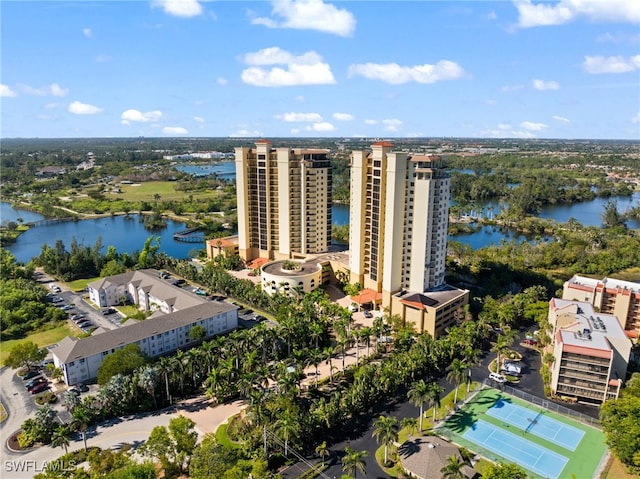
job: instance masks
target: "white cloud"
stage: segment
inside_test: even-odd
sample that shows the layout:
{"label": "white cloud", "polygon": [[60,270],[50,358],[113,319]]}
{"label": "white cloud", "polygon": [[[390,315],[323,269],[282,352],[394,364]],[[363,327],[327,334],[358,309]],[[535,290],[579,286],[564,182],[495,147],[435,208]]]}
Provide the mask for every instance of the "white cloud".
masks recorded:
{"label": "white cloud", "polygon": [[385,119],[381,121],[384,126],[385,124],[385,130],[388,131],[395,132],[399,130],[403,123],[401,120],[397,119]]}
{"label": "white cloud", "polygon": [[68,112],[79,115],[91,115],[100,113],[104,110],[102,108],[89,104],[84,103],[77,101],[73,101],[68,107]]}
{"label": "white cloud", "polygon": [[92,30],[89,28],[84,28],[82,31],[84,36],[88,38],[91,38],[92,34]]}
{"label": "white cloud", "polygon": [[366,119],[364,120],[365,124],[370,125],[375,125],[379,122],[377,120],[371,119]]}
{"label": "white cloud", "polygon": [[57,83],[54,83],[50,85],[50,90],[52,95],[58,97],[63,97],[67,95],[68,91],[68,89],[64,89],[60,87]]}
{"label": "white cloud", "polygon": [[604,56],[585,56],[585,59],[582,65],[585,71],[592,74],[613,73],[624,73],[640,69],[640,55],[635,55],[635,56],[627,58],[620,56],[602,57]]}
{"label": "white cloud", "polygon": [[343,113],[337,112],[333,114],[333,118],[336,120],[341,121],[349,121],[354,120],[354,116],[348,113]]}
{"label": "white cloud", "polygon": [[178,127],[173,127],[167,126],[162,129],[162,133],[164,134],[171,135],[183,135],[188,133],[188,130],[182,127],[176,126]]}
{"label": "white cloud", "polygon": [[524,121],[520,123],[520,127],[523,128],[528,131],[540,131],[544,129],[548,128],[548,125],[541,123],[532,122],[528,121]]}
{"label": "white cloud", "polygon": [[58,103],[52,102],[44,105],[44,108],[50,110],[60,108],[62,105]]}
{"label": "white cloud", "polygon": [[323,132],[329,131],[333,131],[336,129],[335,128],[331,123],[327,122],[320,122],[306,127],[307,132],[308,131]]}
{"label": "white cloud", "polygon": [[517,91],[522,89],[525,87],[522,85],[505,85],[501,87],[501,90],[505,92]]}
{"label": "white cloud", "polygon": [[498,124],[497,128],[504,131],[506,130],[510,130],[512,129],[512,125],[504,123],[500,123],[502,124]]}
{"label": "white cloud", "polygon": [[121,114],[121,123],[127,125],[133,122],[154,122],[159,121],[162,116],[162,112],[157,110],[144,113],[138,110],[134,109],[128,109]]}
{"label": "white cloud", "polygon": [[591,22],[615,22],[636,24],[640,22],[640,3],[636,0],[562,0],[552,3],[533,3],[529,0],[513,0],[519,14],[518,26],[525,28],[539,26],[560,25],[578,19],[583,18]]}
{"label": "white cloud", "polygon": [[[271,87],[319,84],[334,84],[335,80],[329,65],[323,62],[321,56],[312,50],[300,56],[296,56],[278,47],[271,47],[253,53],[249,53],[244,56],[244,61],[250,65],[254,65],[242,71],[241,78],[243,82],[254,86]],[[279,64],[285,65],[285,68],[277,67],[267,69],[260,67],[266,65],[277,65]]]}
{"label": "white cloud", "polygon": [[195,121],[198,123],[204,123],[206,120],[203,118],[198,116],[194,116],[193,119]]}
{"label": "white cloud", "polygon": [[256,130],[241,129],[234,132],[229,135],[231,137],[260,137],[265,136],[263,132]]}
{"label": "white cloud", "polygon": [[554,115],[552,118],[557,121],[567,124],[571,123],[571,121],[567,118],[560,116]]}
{"label": "white cloud", "polygon": [[353,35],[356,25],[356,20],[352,13],[347,10],[338,8],[332,4],[325,3],[321,0],[274,0],[272,4],[272,15],[279,18],[255,17],[250,21],[254,24],[261,25],[271,28],[286,28],[306,30],[314,30],[346,37]]}
{"label": "white cloud", "polygon": [[153,8],[158,7],[163,8],[164,12],[170,15],[185,18],[199,16],[203,10],[201,4],[196,0],[152,0],[151,4]]}
{"label": "white cloud", "polygon": [[317,113],[300,113],[291,112],[281,115],[276,115],[276,118],[282,120],[286,122],[321,122],[323,119],[321,115]]}
{"label": "white cloud", "polygon": [[301,130],[298,128],[292,128],[290,131],[291,134],[296,134],[300,133]]}
{"label": "white cloud", "polygon": [[495,20],[497,19],[497,15],[493,10],[486,15],[486,18],[489,20]]}
{"label": "white cloud", "polygon": [[228,82],[226,78],[222,77],[218,77],[217,80],[218,85],[224,86],[227,85]]}
{"label": "white cloud", "polygon": [[401,84],[413,81],[420,83],[427,84],[434,83],[439,81],[456,79],[462,77],[465,73],[464,69],[454,62],[446,60],[442,60],[434,65],[428,64],[418,65],[409,67],[405,66],[401,66],[395,63],[383,64],[368,63],[364,64],[356,64],[350,65],[348,69],[349,77],[359,75],[369,79],[379,80],[393,84]]}
{"label": "white cloud", "polygon": [[305,97],[303,95],[299,95],[295,97],[294,100],[298,102],[305,102]]}
{"label": "white cloud", "polygon": [[536,79],[532,81],[534,89],[541,91],[554,90],[558,90],[560,87],[559,83],[555,81],[547,81]]}
{"label": "white cloud", "polygon": [[97,63],[106,63],[111,61],[111,57],[107,55],[100,55],[96,56],[94,61]]}
{"label": "white cloud", "polygon": [[4,84],[0,84],[0,97],[16,97],[18,96],[16,92],[12,90],[9,86]]}
{"label": "white cloud", "polygon": [[29,95],[40,96],[45,96],[50,95],[58,97],[62,97],[67,96],[68,90],[61,87],[56,83],[49,84],[50,85],[38,88],[35,88],[28,85],[22,84],[19,85],[20,90],[24,93]]}
{"label": "white cloud", "polygon": [[633,124],[639,124],[640,122],[640,112],[638,112],[631,120]]}

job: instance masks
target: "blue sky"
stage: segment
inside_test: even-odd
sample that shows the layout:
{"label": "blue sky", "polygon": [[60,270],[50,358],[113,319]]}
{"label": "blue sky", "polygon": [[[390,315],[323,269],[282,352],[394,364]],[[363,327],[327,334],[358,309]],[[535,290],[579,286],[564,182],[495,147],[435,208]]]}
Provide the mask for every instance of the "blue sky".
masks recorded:
{"label": "blue sky", "polygon": [[39,2],[0,1],[1,23],[0,97],[2,137],[325,137],[442,137],[640,139],[640,0],[482,1],[353,1],[289,0],[245,2],[184,0]]}

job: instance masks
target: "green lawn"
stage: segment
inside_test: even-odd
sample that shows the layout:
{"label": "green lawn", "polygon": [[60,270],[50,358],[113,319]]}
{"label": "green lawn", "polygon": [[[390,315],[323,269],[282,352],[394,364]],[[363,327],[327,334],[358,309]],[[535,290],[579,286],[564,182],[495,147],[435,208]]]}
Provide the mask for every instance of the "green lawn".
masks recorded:
{"label": "green lawn", "polygon": [[30,341],[35,343],[40,347],[44,347],[58,342],[67,336],[79,336],[82,331],[73,329],[68,322],[65,322],[57,327],[32,333],[25,338],[14,340],[2,341],[2,348],[0,352],[0,364],[4,365],[4,362],[6,358],[10,353],[14,346]]}
{"label": "green lawn", "polygon": [[88,284],[94,281],[101,279],[100,277],[94,277],[96,278],[80,279],[66,283],[65,284],[72,290],[76,292],[80,292],[84,289],[87,288]]}
{"label": "green lawn", "polygon": [[[577,429],[584,431],[584,436],[575,451],[570,451],[556,444],[534,435],[521,430],[516,427],[510,427],[509,432],[535,444],[569,459],[558,479],[585,478],[592,478],[606,451],[605,437],[602,431],[551,411],[546,410],[544,414],[556,420],[567,424]],[[450,439],[459,445],[486,457],[500,459],[492,452],[462,437],[464,433],[481,418],[502,430],[506,427],[500,419],[484,414],[500,398],[506,399],[517,405],[529,408],[536,414],[541,408],[491,388],[487,388],[482,391],[460,411],[448,419],[443,426],[439,427],[435,432]],[[528,474],[534,478],[540,477],[531,471],[527,470]]]}
{"label": "green lawn", "polygon": [[184,200],[192,196],[194,201],[198,201],[204,198],[211,198],[221,195],[219,191],[212,190],[204,191],[175,191],[176,182],[162,181],[156,181],[152,182],[143,182],[136,186],[132,185],[120,185],[122,193],[117,195],[117,198],[132,202],[143,201],[154,202],[156,194],[160,196],[160,201],[177,200]]}

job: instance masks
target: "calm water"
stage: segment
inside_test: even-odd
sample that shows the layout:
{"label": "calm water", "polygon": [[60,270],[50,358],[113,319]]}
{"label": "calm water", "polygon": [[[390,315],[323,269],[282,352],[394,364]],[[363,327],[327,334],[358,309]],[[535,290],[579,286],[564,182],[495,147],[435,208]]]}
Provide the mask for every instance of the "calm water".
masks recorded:
{"label": "calm water", "polygon": [[[113,245],[119,253],[131,253],[141,250],[145,241],[151,236],[160,236],[160,250],[170,256],[181,259],[192,257],[191,250],[204,249],[204,243],[186,243],[173,240],[173,233],[185,229],[185,224],[168,220],[165,230],[154,232],[148,232],[138,220],[138,215],[131,215],[131,219],[127,219],[123,216],[109,217],[71,222],[64,222],[51,225],[35,227],[22,234],[16,243],[6,248],[21,262],[27,262],[40,254],[43,244],[54,246],[57,240],[61,240],[68,250],[74,237],[79,244],[92,247],[100,236],[102,240],[104,253],[109,245]],[[2,221],[8,220],[10,214],[16,214],[10,211],[11,207],[6,203],[0,203]],[[20,216],[27,221],[26,212],[18,210]],[[36,219],[31,217],[28,221],[36,221],[43,218],[38,214]]]}
{"label": "calm water", "polygon": [[182,172],[196,176],[208,176],[213,174],[222,179],[231,180],[235,180],[236,172],[234,161],[225,161],[212,164],[204,165],[190,165],[192,164],[175,166],[176,169]]}
{"label": "calm water", "polygon": [[[113,245],[118,251],[131,253],[142,248],[145,240],[151,235],[160,236],[160,250],[175,258],[186,258],[194,256],[195,251],[204,248],[203,243],[181,243],[173,240],[173,233],[185,228],[183,223],[168,221],[167,228],[159,232],[149,233],[138,220],[137,215],[131,215],[132,220],[121,216],[62,223],[32,228],[20,236],[18,242],[6,248],[21,262],[26,262],[39,255],[43,244],[53,245],[60,238],[68,249],[73,238],[86,246],[92,246],[100,236],[106,252],[106,246]],[[546,207],[539,216],[543,218],[552,219],[562,223],[567,221],[572,217],[585,226],[601,226],[601,218],[607,199],[597,198],[588,202],[564,206]],[[461,242],[477,249],[493,244],[499,244],[502,240],[533,241],[533,239],[491,226],[483,226],[479,232],[449,236],[450,240]],[[23,210],[15,210],[7,203],[0,202],[0,221],[4,223],[22,218],[23,222],[31,222],[43,219],[41,215]],[[334,204],[332,212],[333,224],[344,225],[349,223],[349,205]],[[625,211],[632,207],[640,205],[640,192],[635,192],[632,197],[621,197],[617,199],[619,212]],[[479,211],[485,216],[492,217],[499,213],[500,204],[487,204]],[[628,221],[628,228],[640,229],[639,221]],[[224,162],[211,166],[228,165],[234,166],[233,162]]]}

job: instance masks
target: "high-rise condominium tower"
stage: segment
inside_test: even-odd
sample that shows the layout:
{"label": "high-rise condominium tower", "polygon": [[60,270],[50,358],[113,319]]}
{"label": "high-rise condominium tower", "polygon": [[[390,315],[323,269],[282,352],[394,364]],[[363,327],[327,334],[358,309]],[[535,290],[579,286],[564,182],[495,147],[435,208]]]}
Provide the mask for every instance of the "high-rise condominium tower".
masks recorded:
{"label": "high-rise condominium tower", "polygon": [[[352,282],[360,282],[363,286],[381,294],[382,306],[390,309],[392,314],[397,314],[416,323],[418,329],[430,331],[434,335],[457,319],[457,309],[468,302],[468,292],[445,285],[445,272],[450,184],[450,179],[439,156],[427,156],[392,151],[393,144],[386,142],[373,143],[371,152],[354,151],[351,160],[350,215],[350,269]],[[434,322],[431,326],[427,324],[432,313]]]}
{"label": "high-rise condominium tower", "polygon": [[257,258],[282,259],[298,257],[328,251],[331,241],[331,195],[332,173],[328,149],[308,149],[272,148],[269,140],[258,140],[254,148],[240,147],[235,148],[237,198],[238,206],[238,240],[240,257],[247,261]]}

